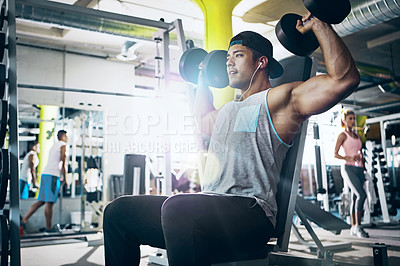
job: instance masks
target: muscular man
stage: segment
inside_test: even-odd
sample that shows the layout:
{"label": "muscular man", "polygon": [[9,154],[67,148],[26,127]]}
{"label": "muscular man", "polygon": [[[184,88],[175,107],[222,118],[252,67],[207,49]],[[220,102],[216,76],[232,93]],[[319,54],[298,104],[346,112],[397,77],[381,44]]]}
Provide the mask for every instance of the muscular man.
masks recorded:
{"label": "muscular man", "polygon": [[65,182],[67,171],[67,162],[66,147],[68,139],[66,130],[60,130],[57,134],[58,141],[54,144],[50,150],[47,164],[41,176],[41,182],[39,192],[38,201],[32,204],[21,221],[23,227],[27,223],[28,219],[42,206],[45,205],[44,213],[46,222],[45,233],[49,233],[58,232],[58,229],[52,227],[52,222],[53,206],[57,201],[61,182]]}
{"label": "muscular man", "polygon": [[31,145],[31,149],[30,150],[25,156],[22,163],[19,181],[20,181],[20,198],[23,199],[27,199],[29,196],[29,191],[30,187],[29,182],[30,182],[33,188],[38,188],[40,184],[37,184],[36,173],[36,169],[39,163],[38,152],[40,152],[40,144],[36,142],[35,143]]}
{"label": "muscular man", "polygon": [[[140,257],[139,245],[144,244],[167,249],[169,265],[208,265],[219,260],[220,254],[224,257],[252,250],[257,246],[265,244],[269,239],[276,223],[277,207],[275,197],[279,175],[286,152],[291,145],[291,141],[302,122],[312,115],[326,111],[352,92],[359,85],[359,75],[349,51],[330,25],[314,18],[303,26],[299,21],[296,27],[301,33],[312,31],[316,34],[323,52],[327,68],[327,74],[315,76],[304,82],[292,82],[271,89],[269,77],[276,77],[282,74],[282,67],[272,56],[272,44],[266,39],[255,32],[242,32],[231,39],[227,57],[227,67],[230,87],[241,89],[242,95],[240,101],[227,103],[218,112],[212,105],[211,94],[207,88],[199,86],[196,93],[197,101],[195,106],[204,134],[211,134],[201,193],[195,194],[181,194],[168,197],[158,196],[130,196],[118,198],[106,207],[104,221],[104,233],[106,265],[139,265]],[[311,16],[308,12],[303,18],[303,22]]]}

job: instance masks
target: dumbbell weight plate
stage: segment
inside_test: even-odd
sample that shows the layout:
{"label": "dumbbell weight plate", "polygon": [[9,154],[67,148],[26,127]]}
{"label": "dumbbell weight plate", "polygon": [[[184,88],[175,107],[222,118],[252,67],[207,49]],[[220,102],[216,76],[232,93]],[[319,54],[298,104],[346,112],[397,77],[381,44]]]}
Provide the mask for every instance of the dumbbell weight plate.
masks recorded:
{"label": "dumbbell weight plate", "polygon": [[209,53],[204,59],[202,66],[202,76],[206,84],[213,87],[219,88],[223,88],[229,85],[229,81],[226,64],[227,58],[227,51],[223,50],[214,50]]}
{"label": "dumbbell weight plate", "polygon": [[319,47],[319,43],[314,33],[310,31],[305,34],[301,34],[296,28],[297,21],[303,19],[300,15],[289,13],[284,15],[278,23],[275,28],[275,32],[278,39],[283,46],[288,50],[294,54],[300,56],[308,56]]}
{"label": "dumbbell weight plate", "polygon": [[0,100],[0,120],[1,118],[0,125],[0,148],[2,148],[4,144],[6,132],[7,130],[7,122],[8,106],[8,102],[4,100]]}
{"label": "dumbbell weight plate", "polygon": [[331,1],[323,0],[303,0],[303,2],[308,11],[310,11],[312,15],[325,22],[329,24],[337,24],[343,21],[348,15],[350,13],[351,7],[349,0],[335,0]]}
{"label": "dumbbell weight plate", "polygon": [[198,48],[190,48],[185,51],[182,55],[180,59],[179,66],[179,71],[181,76],[185,81],[190,82],[194,84],[198,84],[198,78],[200,69],[199,68],[200,63],[203,61],[207,54],[207,53],[204,49]]}
{"label": "dumbbell weight plate", "polygon": [[8,1],[3,1],[3,4],[1,5],[0,18],[0,32],[3,29],[5,17],[6,7],[6,2]]}
{"label": "dumbbell weight plate", "polygon": [[0,153],[1,153],[1,159],[0,164],[1,162],[0,181],[0,209],[3,209],[5,204],[7,191],[9,176],[9,160],[8,149],[2,149]]}
{"label": "dumbbell weight plate", "polygon": [[2,33],[1,31],[0,36],[0,63],[3,60],[5,47],[6,37],[5,33]]}
{"label": "dumbbell weight plate", "polygon": [[9,238],[9,232],[7,218],[6,219],[5,215],[0,215],[0,227],[1,231],[0,238],[0,243],[1,247],[0,248],[1,256],[0,263],[1,266],[6,265],[8,265],[8,253],[9,244],[8,246]]}
{"label": "dumbbell weight plate", "polygon": [[0,99],[2,99],[4,95],[5,90],[6,78],[6,66],[4,64],[0,64]]}

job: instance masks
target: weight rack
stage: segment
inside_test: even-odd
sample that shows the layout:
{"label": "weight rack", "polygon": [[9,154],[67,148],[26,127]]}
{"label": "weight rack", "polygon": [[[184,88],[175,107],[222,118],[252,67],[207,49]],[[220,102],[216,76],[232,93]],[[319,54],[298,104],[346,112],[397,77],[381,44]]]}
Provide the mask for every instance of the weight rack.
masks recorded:
{"label": "weight rack", "polygon": [[[18,161],[19,157],[18,130],[18,103],[17,84],[16,79],[17,75],[16,70],[16,35],[15,12],[15,0],[3,0],[1,4],[1,12],[0,17],[3,22],[1,30],[6,36],[4,43],[1,48],[5,52],[6,48],[8,52],[4,54],[4,59],[1,65],[4,70],[0,75],[2,76],[0,81],[4,94],[1,94],[2,98],[1,119],[1,143],[3,144],[1,148],[2,159],[1,170],[1,198],[6,199],[8,187],[9,193],[9,198],[8,203],[0,207],[4,207],[1,211],[1,228],[2,240],[0,265],[8,265],[8,255],[10,258],[10,265],[20,265],[20,234],[19,185],[19,170]],[[7,128],[8,124],[8,142],[2,137],[6,135]]]}

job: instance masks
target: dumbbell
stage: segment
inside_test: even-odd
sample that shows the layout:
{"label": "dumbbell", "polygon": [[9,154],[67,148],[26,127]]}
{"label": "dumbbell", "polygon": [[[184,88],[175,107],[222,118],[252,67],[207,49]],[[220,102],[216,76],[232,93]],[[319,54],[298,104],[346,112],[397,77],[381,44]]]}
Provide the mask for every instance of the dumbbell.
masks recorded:
{"label": "dumbbell", "polygon": [[6,200],[7,189],[8,185],[9,175],[9,156],[8,149],[1,149],[0,152],[0,165],[1,169],[0,174],[0,209],[1,211],[4,207]]}
{"label": "dumbbell", "polygon": [[223,50],[215,50],[208,53],[204,50],[200,48],[192,47],[194,48],[187,49],[182,55],[180,59],[179,66],[179,71],[182,78],[186,81],[194,84],[198,84],[199,80],[198,80],[200,72],[201,71],[203,82],[208,86],[219,88],[223,88],[229,85],[229,81],[228,76],[226,68],[226,63],[227,51]]}
{"label": "dumbbell", "polygon": [[9,245],[9,239],[10,235],[9,230],[9,225],[6,214],[1,214],[0,217],[0,240],[1,250],[0,265],[8,265],[9,251],[8,249]]}
{"label": "dumbbell", "polygon": [[[284,47],[295,55],[304,56],[308,56],[319,47],[319,43],[314,33],[310,31],[304,34],[300,33],[296,28],[297,21],[302,19],[302,16],[297,14],[289,13],[283,16],[276,26],[275,31],[277,38]],[[302,0],[304,5],[312,15],[311,19],[315,17],[329,24],[337,24],[343,21],[347,16],[350,13],[351,7],[349,0]],[[308,22],[307,20],[303,25]]]}
{"label": "dumbbell", "polygon": [[[0,150],[3,146],[5,141],[5,137],[7,132],[8,116],[8,102],[5,100],[0,100],[0,141]],[[1,171],[1,167],[0,169]]]}

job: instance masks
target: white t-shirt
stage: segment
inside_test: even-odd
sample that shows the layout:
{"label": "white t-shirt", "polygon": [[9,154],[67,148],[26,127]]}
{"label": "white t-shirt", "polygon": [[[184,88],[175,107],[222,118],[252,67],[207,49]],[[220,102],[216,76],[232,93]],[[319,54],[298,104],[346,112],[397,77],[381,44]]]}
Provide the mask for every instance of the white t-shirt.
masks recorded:
{"label": "white t-shirt", "polygon": [[29,158],[32,154],[33,156],[33,163],[35,168],[37,167],[39,163],[39,159],[37,154],[35,151],[31,151],[27,153],[24,158],[23,161],[20,174],[20,179],[26,181],[26,182],[30,182],[32,178],[32,175],[31,170],[29,166]]}
{"label": "white t-shirt", "polygon": [[61,147],[66,145],[67,143],[63,141],[57,141],[52,147],[49,152],[49,155],[47,164],[42,174],[46,174],[55,176],[60,177],[61,175],[62,164],[61,157]]}

